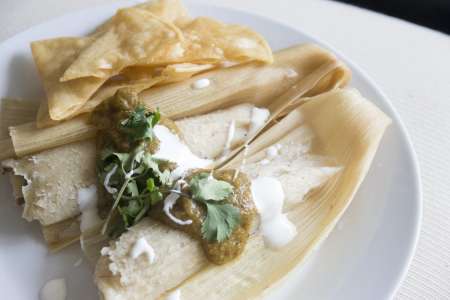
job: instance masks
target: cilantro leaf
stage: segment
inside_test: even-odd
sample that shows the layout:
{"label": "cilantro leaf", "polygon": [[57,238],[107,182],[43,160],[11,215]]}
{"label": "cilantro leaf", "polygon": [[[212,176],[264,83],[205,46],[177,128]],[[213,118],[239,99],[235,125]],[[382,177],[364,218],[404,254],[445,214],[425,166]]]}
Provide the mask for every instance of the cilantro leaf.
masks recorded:
{"label": "cilantro leaf", "polygon": [[155,190],[155,183],[153,178],[148,178],[146,182],[147,189],[149,192],[153,192],[151,191]]}
{"label": "cilantro leaf", "polygon": [[240,222],[240,213],[239,209],[229,204],[219,204],[212,202],[205,202],[207,210],[207,215],[202,225],[201,229],[203,238],[209,241],[216,241],[221,242],[228,238],[236,227]]}
{"label": "cilantro leaf", "polygon": [[217,180],[215,178],[211,177],[209,173],[203,172],[198,174],[194,175],[189,184],[192,192],[193,199],[199,201],[204,201],[208,200],[219,201],[224,200],[230,196],[233,192],[233,188],[231,184],[225,181]]}
{"label": "cilantro leaf", "polygon": [[163,172],[160,171],[159,164],[161,161],[152,157],[151,154],[147,153],[143,156],[142,160],[142,164],[144,164],[147,168],[152,170],[154,174],[158,178],[162,185],[166,185],[167,186],[171,185],[172,181],[170,175],[170,171],[166,170]]}
{"label": "cilantro leaf", "polygon": [[123,133],[127,135],[131,141],[136,141],[153,138],[153,128],[157,123],[160,119],[160,113],[157,111],[153,113],[148,113],[143,105],[139,105],[129,114],[128,118],[124,120],[120,123],[119,128]]}

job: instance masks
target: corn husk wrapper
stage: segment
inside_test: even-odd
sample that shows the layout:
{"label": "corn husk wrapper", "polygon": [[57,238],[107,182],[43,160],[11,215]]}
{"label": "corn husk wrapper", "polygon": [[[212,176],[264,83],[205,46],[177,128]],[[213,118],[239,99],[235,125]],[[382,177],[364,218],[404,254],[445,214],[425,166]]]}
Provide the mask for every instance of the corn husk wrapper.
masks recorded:
{"label": "corn husk wrapper", "polygon": [[9,127],[18,125],[30,122],[35,118],[37,110],[38,104],[33,101],[25,101],[20,99],[2,98],[0,104],[0,138],[9,138]]}
{"label": "corn husk wrapper", "polygon": [[[294,204],[286,204],[285,209],[289,219],[295,224],[298,234],[288,245],[277,251],[266,248],[262,237],[257,234],[250,239],[242,256],[229,264],[217,266],[195,260],[201,255],[194,245],[195,241],[184,241],[182,250],[175,238],[172,244],[160,254],[162,259],[171,258],[171,265],[161,268],[157,265],[147,266],[141,256],[137,262],[126,261],[130,245],[139,237],[144,236],[158,252],[158,244],[169,243],[155,230],[146,234],[146,230],[154,227],[150,220],[148,224],[143,223],[144,230],[136,226],[135,231],[120,238],[133,240],[132,241],[112,244],[106,256],[100,258],[96,272],[97,283],[104,299],[142,299],[148,296],[158,299],[165,299],[167,293],[175,289],[180,289],[184,299],[250,299],[255,298],[289,272],[292,268],[306,259],[309,253],[324,240],[347,208],[368,170],[384,132],[391,120],[355,90],[336,90],[310,99],[269,130],[261,134],[249,148],[249,161],[256,161],[266,146],[280,142],[285,143],[294,137],[312,141],[310,155],[323,156],[333,160],[340,168],[326,184],[308,193],[304,201]],[[158,274],[171,274],[170,278],[158,281]],[[240,165],[241,158],[237,156],[229,165]],[[183,270],[184,263],[193,262],[197,263]],[[169,290],[155,297],[164,287]],[[302,149],[303,141],[294,140]],[[172,278],[179,278],[178,284],[173,282]],[[195,273],[188,273],[196,269]],[[135,277],[131,274],[144,277]]]}
{"label": "corn husk wrapper", "polygon": [[[267,107],[271,105],[272,100],[296,84],[301,90],[304,83],[311,88],[302,91],[306,95],[310,96],[346,85],[350,78],[350,72],[344,65],[340,64],[332,54],[314,45],[299,45],[279,51],[275,55],[275,62],[270,65],[263,65],[252,63],[236,66],[230,68],[214,70],[181,82],[146,90],[140,94],[140,98],[147,107],[151,109],[159,108],[161,112],[172,119],[176,119],[205,113],[244,102],[252,103],[260,107]],[[35,124],[26,124],[11,128],[10,133],[15,148],[11,150],[11,141],[6,140],[0,141],[0,149],[5,150],[0,153],[0,159],[10,158],[14,152],[19,157],[95,136],[95,129],[89,123],[87,117],[81,116],[47,128],[38,129]],[[200,78],[208,78],[211,83],[209,87],[202,89],[192,89],[191,84]],[[286,103],[275,102],[272,106],[272,111],[277,111],[275,107],[286,107]]]}
{"label": "corn husk wrapper", "polygon": [[[79,240],[80,231],[78,217],[74,217],[51,225],[42,226],[42,230],[44,238],[50,251],[57,251]],[[38,108],[35,102],[28,102],[18,99],[2,99],[1,104],[1,122],[3,133],[7,136],[8,132],[7,128],[15,125],[32,121],[35,117]],[[10,181],[12,185],[14,198],[16,199],[17,204],[27,206],[23,193],[23,186],[27,185],[26,180],[21,176],[10,173]],[[35,157],[30,157],[29,160],[31,162],[42,157],[41,155],[39,158]],[[25,210],[30,218],[30,209],[26,208]],[[33,211],[31,218],[36,220],[36,216]]]}

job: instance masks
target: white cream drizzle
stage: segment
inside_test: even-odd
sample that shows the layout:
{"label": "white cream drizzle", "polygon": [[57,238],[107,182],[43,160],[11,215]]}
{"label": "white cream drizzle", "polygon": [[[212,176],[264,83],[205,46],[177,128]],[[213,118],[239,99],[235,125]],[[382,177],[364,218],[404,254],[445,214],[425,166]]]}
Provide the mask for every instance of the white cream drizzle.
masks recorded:
{"label": "white cream drizzle", "polygon": [[163,210],[168,217],[175,223],[181,225],[187,225],[192,224],[192,220],[189,219],[184,221],[177,218],[170,211],[180,196],[179,194],[171,192],[166,198],[165,197]]}
{"label": "white cream drizzle", "polygon": [[[175,223],[181,225],[187,225],[192,224],[192,220],[184,220],[184,221],[177,218],[171,213],[171,210],[180,196],[179,193],[173,192],[172,191],[164,200],[164,205],[163,210],[166,215]],[[188,183],[182,178],[176,181],[175,185],[174,190],[180,192],[181,190],[181,186]]]}
{"label": "white cream drizzle", "polygon": [[183,143],[176,134],[172,133],[167,127],[160,125],[156,125],[154,128],[154,133],[160,142],[159,150],[154,155],[155,158],[168,160],[177,164],[176,169],[171,174],[172,180],[176,180],[183,176],[188,169],[204,168],[211,164],[213,160],[206,159],[202,159],[193,154],[186,144]]}
{"label": "white cream drizzle", "polygon": [[194,89],[202,89],[208,87],[210,84],[210,80],[207,78],[202,78],[195,81],[191,84],[191,87]]}
{"label": "white cream drizzle", "polygon": [[115,173],[117,169],[118,166],[117,165],[113,165],[115,166],[109,171],[105,177],[104,182],[104,186],[107,192],[111,194],[113,194],[117,192],[118,191],[115,187],[111,187],[109,184],[109,182],[111,178]]}
{"label": "white cream drizzle", "polygon": [[244,167],[245,167],[248,153],[248,151],[250,147],[250,145],[246,144],[244,146],[243,157],[240,165],[239,168],[237,168],[234,174],[233,179],[234,180],[236,179],[239,173],[239,172],[243,171]]}
{"label": "white cream drizzle", "polygon": [[79,208],[81,212],[80,225],[80,229],[82,233],[89,229],[94,227],[102,222],[102,221],[98,215],[97,202],[98,201],[97,194],[97,189],[96,185],[92,185],[86,188],[82,188],[78,190],[77,200],[78,202]]}
{"label": "white cream drizzle", "polygon": [[166,300],[181,300],[181,290],[179,289],[177,289],[172,292],[171,292],[167,295]]}
{"label": "white cream drizzle", "polygon": [[261,128],[263,127],[270,116],[270,114],[269,110],[256,107],[252,108],[249,131],[247,135],[251,137],[254,134]]}
{"label": "white cream drizzle", "polygon": [[131,259],[135,259],[139,257],[140,255],[145,254],[148,260],[149,264],[153,264],[154,263],[156,259],[156,255],[154,249],[148,243],[144,237],[140,237],[134,244],[130,252]]}
{"label": "white cream drizzle", "polygon": [[67,291],[66,282],[64,278],[58,278],[47,281],[41,289],[39,293],[39,299],[42,300],[65,300],[67,296]]}
{"label": "white cream drizzle", "polygon": [[287,78],[293,78],[298,76],[298,74],[294,69],[288,68],[287,70],[286,68],[285,74]]}
{"label": "white cream drizzle", "polygon": [[264,159],[259,162],[261,165],[266,165],[270,163],[270,160],[268,159]]}
{"label": "white cream drizzle", "polygon": [[74,267],[78,267],[82,264],[83,260],[81,257],[73,264]]}
{"label": "white cream drizzle", "polygon": [[266,246],[274,249],[278,249],[286,245],[295,237],[297,233],[295,225],[290,222],[285,214],[282,213],[284,199],[285,197],[281,183],[275,177],[259,177],[251,181],[251,188],[252,196],[261,219],[260,227]]}
{"label": "white cream drizzle", "polygon": [[221,156],[223,157],[229,154],[231,148],[231,144],[235,134],[236,127],[235,122],[236,124],[235,120],[232,120],[230,123],[228,131],[227,139],[225,144],[224,149]]}

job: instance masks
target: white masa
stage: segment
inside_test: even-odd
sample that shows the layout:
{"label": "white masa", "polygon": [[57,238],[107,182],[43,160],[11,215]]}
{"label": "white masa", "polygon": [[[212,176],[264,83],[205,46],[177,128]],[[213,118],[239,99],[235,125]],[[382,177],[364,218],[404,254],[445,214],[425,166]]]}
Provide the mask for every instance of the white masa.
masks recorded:
{"label": "white masa", "polygon": [[[450,38],[444,34],[389,17],[334,2],[319,0],[201,0],[208,3],[241,9],[266,16],[305,31],[327,42],[364,69],[375,81],[388,96],[404,122],[408,130],[419,158],[423,185],[424,212],[421,235],[416,253],[408,274],[396,294],[396,299],[450,299],[450,178],[449,174],[450,166]],[[97,4],[104,4],[112,0],[1,0],[0,5],[0,42],[31,26],[68,12]]]}

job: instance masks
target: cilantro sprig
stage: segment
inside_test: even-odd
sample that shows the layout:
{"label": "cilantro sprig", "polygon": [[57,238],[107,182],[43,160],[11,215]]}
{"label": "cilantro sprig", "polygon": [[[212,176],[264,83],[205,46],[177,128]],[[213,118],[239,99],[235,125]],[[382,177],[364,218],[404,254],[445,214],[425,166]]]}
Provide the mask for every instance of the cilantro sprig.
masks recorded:
{"label": "cilantro sprig", "polygon": [[239,209],[230,204],[225,201],[233,192],[233,186],[229,183],[225,181],[215,179],[209,173],[203,172],[194,175],[190,181],[189,186],[194,200],[204,204],[206,208],[206,215],[201,228],[203,238],[209,241],[216,241],[221,242],[229,238],[233,231],[240,223],[240,213]]}
{"label": "cilantro sprig", "polygon": [[129,117],[121,122],[119,128],[121,132],[127,136],[133,142],[146,139],[152,139],[153,135],[153,127],[158,123],[160,119],[160,115],[159,111],[152,113],[148,113],[143,105],[138,105],[135,110],[130,113]]}
{"label": "cilantro sprig", "polygon": [[[162,200],[164,190],[171,186],[170,170],[161,168],[162,163],[168,165],[166,161],[156,159],[147,151],[148,145],[153,139],[153,128],[161,118],[159,112],[147,112],[142,105],[137,105],[135,109],[129,113],[128,117],[118,123],[116,128],[121,136],[130,141],[134,147],[128,152],[117,152],[116,143],[108,143],[100,153],[97,172],[101,182],[107,185],[106,191],[111,193],[113,203],[102,229],[102,233],[110,232],[113,236],[117,236],[127,228],[139,222],[148,212],[152,206]],[[115,223],[112,230],[108,230],[112,218],[117,212],[120,217]]]}

